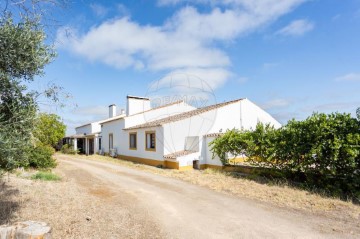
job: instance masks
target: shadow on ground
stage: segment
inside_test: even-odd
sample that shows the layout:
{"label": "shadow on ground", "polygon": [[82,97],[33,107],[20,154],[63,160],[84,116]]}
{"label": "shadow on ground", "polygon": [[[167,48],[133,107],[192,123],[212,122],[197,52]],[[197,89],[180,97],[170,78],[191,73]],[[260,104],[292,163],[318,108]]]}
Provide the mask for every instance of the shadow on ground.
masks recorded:
{"label": "shadow on ground", "polygon": [[17,201],[14,201],[14,198],[19,194],[19,190],[14,188],[13,186],[8,185],[5,181],[0,179],[0,225],[6,224],[10,223],[11,219],[14,217],[14,213],[18,210],[20,205]]}

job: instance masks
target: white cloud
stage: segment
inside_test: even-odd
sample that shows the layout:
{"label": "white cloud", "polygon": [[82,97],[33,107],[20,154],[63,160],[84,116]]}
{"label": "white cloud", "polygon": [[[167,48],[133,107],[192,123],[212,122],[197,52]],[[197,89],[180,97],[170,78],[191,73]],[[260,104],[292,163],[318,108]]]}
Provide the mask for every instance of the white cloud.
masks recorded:
{"label": "white cloud", "polygon": [[360,82],[360,73],[351,73],[341,76],[338,77],[334,80],[337,81],[345,81]]}
{"label": "white cloud", "polygon": [[157,82],[158,86],[160,87],[184,85],[190,89],[198,89],[202,90],[211,91],[211,92],[215,89],[223,85],[225,82],[232,74],[230,71],[220,68],[187,68],[185,69],[179,69],[172,71],[164,77]]}
{"label": "white cloud", "polygon": [[[211,78],[208,74],[205,78],[211,86],[216,87],[222,85],[230,75],[229,69],[231,62],[227,53],[218,46],[217,42],[230,41],[256,30],[261,27],[270,23],[285,14],[291,11],[298,5],[307,0],[238,0],[216,1],[204,1],[198,0],[197,3],[204,3],[211,4],[213,8],[208,12],[200,12],[194,7],[189,6],[183,7],[161,25],[142,25],[126,17],[110,20],[92,28],[84,34],[79,34],[76,29],[71,29],[69,38],[69,28],[63,28],[58,31],[57,42],[63,42],[60,46],[86,58],[91,61],[97,61],[118,68],[127,68],[142,69],[156,71],[164,70],[174,72],[191,69],[197,74],[201,71],[217,72]],[[163,1],[158,4],[175,4],[181,1]]]}
{"label": "white cloud", "polygon": [[278,33],[275,33],[279,35],[290,36],[301,36],[310,31],[313,30],[315,24],[305,19],[301,19],[299,20],[295,20],[293,21],[288,25],[276,32]]}
{"label": "white cloud", "polygon": [[91,6],[90,7],[96,16],[101,17],[102,17],[106,16],[109,10],[105,7],[99,4],[93,3],[89,5]]}
{"label": "white cloud", "polygon": [[271,109],[277,108],[281,108],[286,107],[290,105],[290,101],[285,99],[274,99],[272,100],[271,100],[263,104],[262,103],[262,108],[266,110]]}

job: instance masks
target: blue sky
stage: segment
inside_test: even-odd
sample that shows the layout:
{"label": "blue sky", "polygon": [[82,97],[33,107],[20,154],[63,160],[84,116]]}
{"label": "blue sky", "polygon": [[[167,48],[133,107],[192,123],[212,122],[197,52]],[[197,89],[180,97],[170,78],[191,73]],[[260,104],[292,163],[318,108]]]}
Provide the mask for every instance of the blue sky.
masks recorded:
{"label": "blue sky", "polygon": [[77,108],[70,104],[64,109],[54,109],[64,120],[68,127],[68,134],[73,133],[74,126],[91,121],[106,118],[108,113],[107,105],[114,103],[120,108],[125,108],[126,94],[144,96],[153,81],[166,80],[170,73],[184,73],[194,75],[207,82],[219,102],[245,97],[262,107],[282,123],[286,123],[290,118],[303,119],[315,111],[328,113],[336,111],[354,113],[360,102],[360,0],[231,0],[217,1],[213,0],[103,1],[84,1],[71,2],[65,10],[59,10],[55,15],[61,25],[56,30],[50,33],[56,44],[58,56],[53,63],[46,68],[46,75],[39,81],[38,86],[51,82],[61,85],[73,96],[72,103],[77,103]]}

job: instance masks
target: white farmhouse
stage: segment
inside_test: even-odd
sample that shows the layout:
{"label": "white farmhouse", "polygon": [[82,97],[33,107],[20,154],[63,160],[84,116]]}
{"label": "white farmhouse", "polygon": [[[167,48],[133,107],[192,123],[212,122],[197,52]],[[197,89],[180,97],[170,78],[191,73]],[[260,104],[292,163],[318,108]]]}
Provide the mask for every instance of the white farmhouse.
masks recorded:
{"label": "white farmhouse", "polygon": [[[109,119],[76,128],[78,136],[83,130],[90,128],[84,136],[87,148],[92,146],[94,150],[87,150],[86,153],[92,153],[100,152],[124,159],[156,166],[185,170],[195,168],[202,169],[208,167],[222,167],[220,160],[212,157],[209,144],[215,137],[229,129],[253,129],[259,122],[272,124],[276,128],[282,126],[272,116],[247,99],[240,99],[199,108],[195,108],[183,101],[176,102],[151,109],[150,100],[142,97],[128,96],[126,113],[117,116],[111,115]],[[116,112],[114,104],[110,108],[110,112]],[[94,132],[100,129],[100,132]]]}

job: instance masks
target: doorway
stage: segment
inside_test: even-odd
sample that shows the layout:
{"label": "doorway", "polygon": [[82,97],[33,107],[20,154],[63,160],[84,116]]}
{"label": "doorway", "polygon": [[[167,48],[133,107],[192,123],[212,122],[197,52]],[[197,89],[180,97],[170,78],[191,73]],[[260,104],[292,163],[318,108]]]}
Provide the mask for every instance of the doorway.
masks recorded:
{"label": "doorway", "polygon": [[94,139],[93,138],[88,140],[89,144],[89,155],[95,154],[94,153]]}
{"label": "doorway", "polygon": [[200,164],[199,160],[193,160],[193,169],[200,169]]}

